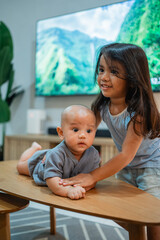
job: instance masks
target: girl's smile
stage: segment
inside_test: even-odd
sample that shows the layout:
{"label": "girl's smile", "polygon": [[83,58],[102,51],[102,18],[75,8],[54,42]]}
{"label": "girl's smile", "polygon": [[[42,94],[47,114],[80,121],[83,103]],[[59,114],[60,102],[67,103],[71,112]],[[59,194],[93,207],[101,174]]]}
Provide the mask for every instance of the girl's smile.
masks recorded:
{"label": "girl's smile", "polygon": [[101,87],[101,91],[102,89],[105,90],[109,90],[107,89],[112,88],[112,86],[105,83],[106,82],[103,83],[102,81],[101,85],[100,89]]}

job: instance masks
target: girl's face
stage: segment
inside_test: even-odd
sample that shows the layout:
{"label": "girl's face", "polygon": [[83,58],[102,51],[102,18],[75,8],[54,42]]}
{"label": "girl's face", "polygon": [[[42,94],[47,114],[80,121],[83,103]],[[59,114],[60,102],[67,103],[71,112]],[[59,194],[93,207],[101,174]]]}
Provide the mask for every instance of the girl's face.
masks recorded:
{"label": "girl's face", "polygon": [[126,73],[125,69],[123,65],[116,61],[112,61],[110,67],[106,62],[104,56],[102,55],[100,59],[98,74],[97,81],[100,88],[104,96],[110,98],[111,101],[115,99],[123,99],[125,102],[125,99],[127,91],[127,82],[125,79]]}

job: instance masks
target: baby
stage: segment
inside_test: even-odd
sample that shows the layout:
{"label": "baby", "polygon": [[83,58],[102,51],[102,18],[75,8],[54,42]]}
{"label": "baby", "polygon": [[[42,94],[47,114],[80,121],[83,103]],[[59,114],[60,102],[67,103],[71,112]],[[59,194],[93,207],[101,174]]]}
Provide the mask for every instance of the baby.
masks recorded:
{"label": "baby", "polygon": [[42,150],[41,151],[42,147],[37,143],[33,142],[31,147],[24,152],[23,152],[17,165],[17,169],[20,174],[28,175],[33,177],[34,181],[39,185],[47,185],[51,190],[55,194],[73,199],[79,199],[85,197],[86,190],[88,190],[95,186],[95,184],[87,189],[80,186],[65,186],[59,185],[60,178],[68,178],[76,175],[80,173],[88,173],[99,167],[100,163],[100,157],[98,152],[92,145],[95,137],[96,129],[96,119],[94,113],[88,108],[84,106],[80,105],[73,105],[66,108],[63,112],[61,116],[61,126],[57,126],[57,132],[62,142],[52,149]]}

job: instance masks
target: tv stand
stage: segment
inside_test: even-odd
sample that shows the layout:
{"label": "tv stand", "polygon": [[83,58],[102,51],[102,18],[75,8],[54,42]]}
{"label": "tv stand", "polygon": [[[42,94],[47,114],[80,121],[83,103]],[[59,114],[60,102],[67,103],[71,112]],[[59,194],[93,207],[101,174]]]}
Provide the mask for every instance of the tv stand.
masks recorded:
{"label": "tv stand", "polygon": [[[44,135],[32,134],[29,134],[25,135],[17,135],[7,136],[5,137],[4,152],[4,160],[18,160],[20,157],[23,151],[30,147],[33,141],[37,141],[41,145],[43,149],[49,149],[54,147],[61,142],[61,141],[59,137],[55,135]],[[102,164],[106,162],[116,154],[117,154],[117,150],[112,139],[111,138],[103,137],[95,137],[94,143],[93,144],[99,151],[101,156],[102,162]]]}
{"label": "tv stand", "polygon": [[[110,134],[109,130],[105,129],[97,129],[96,133],[96,137],[98,137],[111,138],[111,134]],[[51,135],[57,135],[58,136],[56,129],[56,128],[51,127],[49,128],[48,129],[48,134]]]}

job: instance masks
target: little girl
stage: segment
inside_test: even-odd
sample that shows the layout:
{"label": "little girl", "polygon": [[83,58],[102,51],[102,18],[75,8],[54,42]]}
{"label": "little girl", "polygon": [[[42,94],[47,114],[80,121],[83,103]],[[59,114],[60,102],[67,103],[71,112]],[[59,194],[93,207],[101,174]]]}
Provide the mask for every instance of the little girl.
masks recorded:
{"label": "little girl", "polygon": [[[106,45],[101,48],[96,67],[95,75],[100,89],[100,93],[95,101],[92,105],[92,109],[96,116],[98,126],[102,119],[106,123],[111,133],[113,139],[119,151],[119,153],[102,166],[88,174],[81,174],[68,180],[61,180],[61,184],[66,185],[80,184],[83,187],[88,187],[96,182],[116,174],[117,178],[121,179],[151,194],[160,199],[160,116],[155,103],[151,87],[149,71],[147,58],[144,52],[140,47],[130,44],[115,43]],[[156,240],[160,239],[160,227],[148,227],[148,240]]]}

